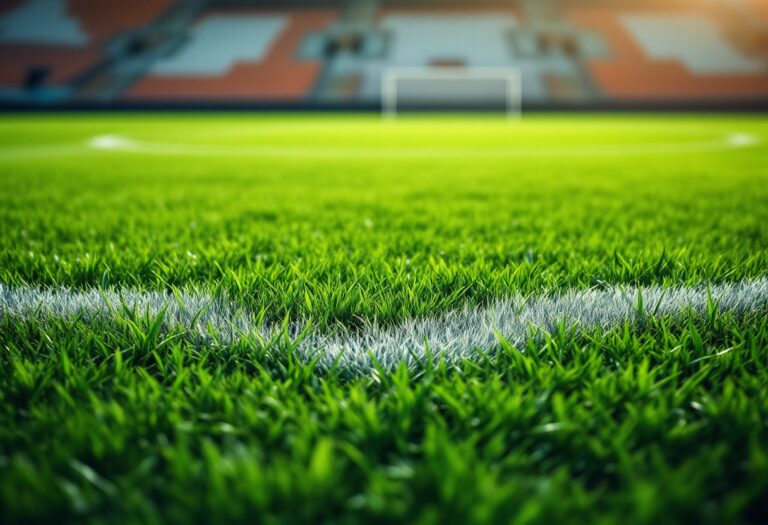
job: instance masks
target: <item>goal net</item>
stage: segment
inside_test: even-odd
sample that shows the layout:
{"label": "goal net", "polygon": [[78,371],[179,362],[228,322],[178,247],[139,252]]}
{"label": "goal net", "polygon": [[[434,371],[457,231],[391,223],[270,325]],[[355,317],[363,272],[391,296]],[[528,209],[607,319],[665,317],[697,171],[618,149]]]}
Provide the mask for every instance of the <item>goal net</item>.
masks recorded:
{"label": "goal net", "polygon": [[383,113],[388,116],[395,116],[400,113],[410,111],[498,111],[514,117],[520,116],[522,108],[522,91],[520,70],[513,68],[425,67],[415,68],[389,68],[383,72],[381,89]]}

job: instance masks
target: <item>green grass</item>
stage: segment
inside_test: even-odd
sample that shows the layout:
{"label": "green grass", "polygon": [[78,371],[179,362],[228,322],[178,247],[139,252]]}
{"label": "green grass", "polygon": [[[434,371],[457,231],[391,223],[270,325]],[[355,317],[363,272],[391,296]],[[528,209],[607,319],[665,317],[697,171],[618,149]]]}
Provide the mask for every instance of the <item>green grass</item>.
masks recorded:
{"label": "green grass", "polygon": [[[763,523],[768,521],[768,311],[737,317],[728,314],[658,320],[577,335],[566,331],[517,349],[503,345],[493,357],[448,369],[437,360],[420,369],[352,376],[339,372],[321,373],[289,354],[246,342],[201,348],[179,334],[157,334],[142,316],[111,323],[23,320],[6,316],[0,320],[0,520],[7,522],[242,522],[593,523]],[[201,288],[263,316],[267,322],[306,320],[317,330],[356,329],[368,321],[391,324],[505,296],[618,284],[696,284],[768,276],[768,119],[748,116],[534,116],[516,124],[493,118],[410,118],[388,123],[371,116],[96,115],[92,116],[4,116],[0,124],[0,281],[7,286],[129,287],[142,289]],[[192,149],[196,154],[102,151],[85,146],[92,137],[106,134]],[[762,141],[748,148],[721,148],[723,136],[746,133]]]}

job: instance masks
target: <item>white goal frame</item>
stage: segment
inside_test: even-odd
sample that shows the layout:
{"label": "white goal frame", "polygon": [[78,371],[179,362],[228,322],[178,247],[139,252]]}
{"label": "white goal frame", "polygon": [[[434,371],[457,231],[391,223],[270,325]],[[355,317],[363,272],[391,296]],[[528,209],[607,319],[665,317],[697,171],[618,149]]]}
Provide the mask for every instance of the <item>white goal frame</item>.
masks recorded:
{"label": "white goal frame", "polygon": [[381,90],[382,114],[387,117],[396,117],[398,112],[398,81],[403,80],[465,80],[469,79],[486,80],[502,80],[506,82],[505,97],[507,117],[518,119],[522,112],[522,74],[518,68],[508,67],[439,67],[395,67],[384,69],[381,80]]}

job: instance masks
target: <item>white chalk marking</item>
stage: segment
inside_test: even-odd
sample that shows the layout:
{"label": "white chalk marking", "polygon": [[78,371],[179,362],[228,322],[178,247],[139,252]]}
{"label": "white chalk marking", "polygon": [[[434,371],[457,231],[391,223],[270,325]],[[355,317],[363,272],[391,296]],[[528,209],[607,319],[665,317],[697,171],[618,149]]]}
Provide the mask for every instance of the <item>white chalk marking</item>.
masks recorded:
{"label": "white chalk marking", "polygon": [[114,134],[97,135],[82,143],[65,143],[46,145],[27,145],[0,147],[0,162],[22,158],[41,158],[85,155],[95,152],[114,152],[165,155],[244,158],[333,159],[464,159],[590,157],[700,153],[751,148],[763,143],[760,137],[749,133],[735,132],[710,139],[638,144],[587,144],[567,146],[547,145],[528,147],[479,147],[475,148],[423,147],[317,146],[229,145],[169,143],[145,141]]}
{"label": "white chalk marking", "polygon": [[[514,345],[523,344],[530,338],[554,333],[563,325],[576,332],[610,328],[649,317],[677,316],[687,312],[704,315],[711,299],[719,311],[740,314],[755,312],[768,307],[768,277],[734,283],[696,286],[663,287],[655,286],[579,290],[527,298],[512,296],[481,308],[468,307],[426,318],[409,320],[387,327],[370,324],[355,333],[339,328],[335,334],[322,334],[310,331],[297,345],[297,355],[304,359],[317,358],[321,367],[331,366],[336,360],[341,367],[366,374],[373,369],[371,354],[384,368],[392,368],[404,361],[410,365],[427,358],[428,354],[442,355],[448,362],[476,358],[499,347],[499,335]],[[263,344],[280,336],[282,327],[258,325],[251,314],[233,304],[198,291],[192,291],[175,294],[129,290],[98,290],[78,291],[65,288],[45,289],[30,287],[11,287],[0,285],[0,315],[45,321],[49,319],[80,319],[87,323],[114,321],[120,316],[148,315],[155,318],[164,309],[163,328],[165,332],[182,329],[193,339],[203,344],[230,344],[250,337]],[[304,327],[301,321],[289,326],[288,336],[295,340]]]}
{"label": "white chalk marking", "polygon": [[149,142],[113,135],[96,136],[89,141],[89,146],[96,149],[127,152],[173,155],[252,157],[329,158],[483,158],[583,156],[608,156],[698,152],[750,147],[760,143],[759,137],[746,133],[737,132],[713,139],[679,142],[643,144],[590,144],[567,146],[492,148],[484,147],[470,148],[416,147],[338,147],[332,146],[314,147],[292,146],[238,146]]}
{"label": "white chalk marking", "polygon": [[755,136],[750,134],[744,133],[734,133],[729,136],[728,140],[731,145],[735,147],[747,147],[752,146],[758,143],[759,139]]}
{"label": "white chalk marking", "polygon": [[116,135],[100,135],[92,138],[88,143],[91,148],[100,149],[112,149],[131,148],[133,143],[132,141],[123,137]]}

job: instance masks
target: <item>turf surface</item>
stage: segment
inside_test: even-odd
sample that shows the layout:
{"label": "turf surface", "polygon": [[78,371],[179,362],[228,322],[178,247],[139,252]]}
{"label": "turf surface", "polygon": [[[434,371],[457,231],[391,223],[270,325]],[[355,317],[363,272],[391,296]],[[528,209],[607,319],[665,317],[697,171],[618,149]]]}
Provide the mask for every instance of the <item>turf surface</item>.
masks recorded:
{"label": "turf surface", "polygon": [[[744,523],[768,521],[763,501],[768,494],[768,322],[765,308],[740,317],[712,309],[709,315],[656,320],[574,335],[567,330],[514,348],[502,341],[486,358],[448,368],[437,357],[419,369],[382,370],[363,376],[322,372],[292,356],[289,337],[276,350],[251,342],[200,346],[179,333],[160,333],[154,318],[135,312],[107,324],[3,317],[0,322],[0,503],[3,521],[182,522],[194,521],[343,522],[497,523],[501,522]],[[302,321],[320,333],[358,329],[371,322],[387,326],[517,294],[534,295],[612,285],[690,285],[738,281],[768,276],[768,120],[746,116],[538,116],[516,124],[493,118],[411,118],[389,123],[372,117],[95,115],[0,118],[0,282],[9,287],[42,286],[82,289],[201,290],[231,302],[269,323]]]}

